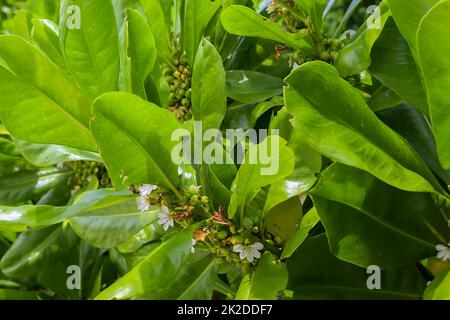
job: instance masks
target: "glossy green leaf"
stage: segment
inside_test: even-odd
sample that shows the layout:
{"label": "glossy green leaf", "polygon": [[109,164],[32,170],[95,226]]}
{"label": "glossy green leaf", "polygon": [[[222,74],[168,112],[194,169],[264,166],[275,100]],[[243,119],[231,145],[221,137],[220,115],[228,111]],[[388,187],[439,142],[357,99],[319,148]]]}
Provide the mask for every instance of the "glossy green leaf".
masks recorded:
{"label": "glossy green leaf", "polygon": [[192,245],[192,230],[189,229],[177,234],[155,249],[129,272],[120,279],[99,294],[95,299],[100,300],[110,300],[114,299],[121,300],[128,299],[158,292],[168,286],[181,270],[186,263],[191,253]]}
{"label": "glossy green leaf", "polygon": [[107,207],[88,211],[69,220],[72,227],[79,237],[83,239],[90,244],[96,247],[103,248],[113,248],[128,240],[134,235],[148,225],[156,221],[159,208],[145,213],[139,211],[135,200],[130,201]]}
{"label": "glossy green leaf", "polygon": [[27,230],[27,228],[40,229],[62,222],[64,220],[66,208],[62,207],[45,206],[27,205],[29,206],[11,207],[0,206],[0,230],[5,231],[21,232]]}
{"label": "glossy green leaf", "polygon": [[65,72],[69,73],[68,67],[66,62],[63,57],[61,49],[60,44],[57,25],[53,22],[49,20],[45,19],[36,19],[32,21],[33,27],[32,32],[32,36],[33,42]]}
{"label": "glossy green leaf", "polygon": [[240,300],[276,300],[279,292],[285,289],[288,281],[288,274],[287,269],[284,263],[277,262],[275,257],[271,253],[267,252],[263,254],[254,271],[244,276],[238,290],[235,299]]}
{"label": "glossy green leaf", "polygon": [[12,20],[12,33],[19,36],[24,39],[28,41],[31,41],[31,31],[30,33],[31,28],[27,11],[22,9],[15,12],[14,18]]}
{"label": "glossy green leaf", "polygon": [[286,80],[289,85],[286,89],[285,94],[287,109],[295,115],[293,122],[295,129],[299,130],[309,144],[324,155],[341,163],[361,169],[398,188],[408,191],[437,192],[444,192],[423,161],[405,140],[379,120],[366,104],[359,92],[338,76],[337,71],[331,66],[322,62],[312,62],[303,65],[296,69]]}
{"label": "glossy green leaf", "polygon": [[185,0],[183,4],[184,8],[184,13],[182,23],[182,48],[186,51],[187,57],[191,65],[193,65],[197,50],[203,35],[204,35],[208,24],[221,5],[221,1],[201,0]]}
{"label": "glossy green leaf", "polygon": [[[236,213],[240,214],[241,223],[242,221],[246,204],[250,201],[249,195],[257,189],[276,182],[288,176],[292,173],[294,166],[294,155],[292,150],[286,146],[286,141],[278,136],[269,136],[263,142],[258,145],[251,144],[245,158],[244,162],[239,169],[236,177],[233,183],[232,190],[233,191],[228,212],[228,217],[233,218]],[[256,158],[256,154],[266,154],[272,158],[271,168],[268,164],[265,165]]]}
{"label": "glossy green leaf", "polygon": [[145,1],[141,1],[141,4],[147,17],[148,22],[152,32],[155,38],[155,43],[157,50],[159,58],[160,57],[166,62],[170,61],[172,56],[170,39],[169,38],[169,32],[168,25],[171,23],[165,19],[165,15],[160,0],[149,0]]}
{"label": "glossy green leaf", "polygon": [[[44,269],[46,265],[54,263],[69,250],[76,246],[78,239],[71,229],[60,226],[55,226],[46,229],[22,233],[2,258],[0,262],[0,267],[3,273],[8,276],[13,278],[17,278],[23,281],[35,278]],[[62,275],[66,277],[67,273]]]}
{"label": "glossy green leaf", "polygon": [[11,162],[17,160],[21,158],[19,153],[13,141],[10,140],[5,138],[0,137],[0,163],[9,162]]}
{"label": "glossy green leaf", "polygon": [[417,57],[417,30],[422,19],[432,7],[441,0],[416,0],[413,5],[407,0],[385,0],[389,3],[390,10],[398,28],[404,37],[408,42],[414,57]]}
{"label": "glossy green leaf", "polygon": [[374,112],[390,108],[395,107],[402,103],[404,101],[400,97],[391,90],[385,86],[381,85],[376,91],[372,93],[370,98],[367,103],[368,105]]}
{"label": "glossy green leaf", "polygon": [[168,110],[164,110],[131,94],[125,93],[110,93],[101,96],[95,101],[94,108],[95,119],[91,122],[91,128],[99,146],[110,176],[115,186],[120,187],[136,183],[151,183],[171,190],[177,193],[176,187],[179,183],[177,168],[171,159],[172,148],[174,144],[171,140],[172,133],[180,126],[175,118]]}
{"label": "glossy green leaf", "polygon": [[390,16],[389,8],[386,4],[386,2],[382,2],[379,8],[381,13],[380,18],[380,29],[376,28],[368,28],[367,21],[350,40],[352,41],[342,49],[335,63],[335,65],[340,75],[344,77],[359,73],[368,69],[371,63],[370,53],[375,42],[381,33],[388,17]]}
{"label": "glossy green leaf", "polygon": [[320,34],[322,31],[322,22],[323,14],[327,5],[328,0],[294,0],[297,5],[305,12],[306,16],[311,17],[313,27],[315,32]]}
{"label": "glossy green leaf", "polygon": [[32,200],[41,195],[53,187],[64,181],[67,181],[72,172],[64,169],[56,169],[52,168],[38,171],[29,171],[23,170],[0,178],[0,205],[14,205],[22,203],[28,200]]}
{"label": "glossy green leaf", "polygon": [[120,63],[119,52],[119,37],[116,22],[114,8],[111,0],[107,0],[100,2],[95,2],[88,0],[66,0],[61,4],[60,31],[60,36],[63,52],[70,69],[79,84],[90,98],[94,99],[104,92],[115,91],[118,87],[118,83]]}
{"label": "glossy green leaf", "polygon": [[225,91],[226,85],[225,72],[221,58],[213,45],[204,38],[199,46],[195,60],[192,82],[192,107],[195,120],[202,121],[203,130],[214,128],[219,128],[225,115],[226,109],[227,99]]}
{"label": "glossy green leaf", "polygon": [[147,96],[145,86],[145,82],[148,76],[152,73],[156,60],[157,54],[154,37],[144,17],[138,12],[129,8],[127,12],[128,16],[128,30],[129,34],[128,55],[131,60],[131,76],[133,92],[134,93],[147,100]]}
{"label": "glossy green leaf", "polygon": [[282,252],[281,259],[285,259],[290,257],[297,249],[307,238],[309,234],[313,227],[319,223],[320,219],[315,208],[313,208],[305,214],[302,218],[300,223],[297,224],[294,232],[289,239],[285,245]]}
{"label": "glossy green leaf", "polygon": [[[57,66],[37,49],[22,39],[15,36],[0,36],[0,56],[7,65],[0,65],[0,94],[2,98],[0,105],[0,116],[11,134],[18,139],[35,143],[42,143],[57,144],[94,151],[96,147],[88,127],[91,104],[63,74]],[[21,93],[20,100],[15,96],[16,91]],[[23,63],[31,60],[35,63]],[[49,81],[48,75],[51,75],[51,81]]]}
{"label": "glossy green leaf", "polygon": [[386,268],[409,264],[424,258],[435,255],[435,246],[445,238],[448,231],[447,222],[435,206],[429,194],[405,192],[387,185],[364,171],[338,164],[335,164],[327,169],[316,186],[311,192],[316,209],[327,232],[330,244],[330,251],[340,259],[364,267],[375,265]]}
{"label": "glossy green leaf", "polygon": [[432,128],[436,141],[439,159],[442,165],[446,169],[450,169],[450,150],[448,146],[450,131],[450,105],[447,97],[447,93],[450,88],[450,63],[448,57],[448,53],[450,49],[450,41],[448,37],[450,30],[448,22],[450,18],[450,1],[441,1],[423,18],[418,31],[418,54],[423,73],[425,86],[427,90]]}
{"label": "glossy green leaf", "polygon": [[183,268],[169,286],[160,289],[159,291],[141,298],[150,299],[154,300],[155,299],[163,300],[167,299],[188,300],[208,300],[212,298],[216,276],[216,264],[211,258],[205,257],[205,252],[197,252],[194,254],[190,255],[189,259]]}
{"label": "glossy green leaf", "polygon": [[287,262],[287,266],[289,273],[289,280],[288,289],[294,290],[294,299],[306,300],[311,299],[321,300],[332,299],[354,299],[358,300],[373,299],[420,299],[426,284],[419,271],[413,266],[385,270],[381,271],[381,289],[368,290],[367,283],[371,274],[365,269],[339,260],[329,253],[326,236],[323,234],[307,240],[302,245]]}
{"label": "glossy green leaf", "polygon": [[444,170],[441,166],[438,159],[435,141],[428,119],[414,108],[406,104],[402,104],[397,107],[381,111],[377,113],[379,118],[407,140],[411,144],[424,160],[434,173],[448,185],[450,185],[450,170]]}
{"label": "glossy green leaf", "polygon": [[381,83],[393,91],[404,100],[408,102],[425,114],[429,114],[426,98],[426,94],[418,68],[407,43],[398,30],[392,18],[389,18],[386,23],[382,32],[378,39],[375,43],[371,53],[372,63],[369,70]]}
{"label": "glossy green leaf", "polygon": [[283,85],[283,80],[266,74],[254,71],[237,70],[227,71],[227,96],[242,103],[255,103],[260,102],[281,94]]}
{"label": "glossy green leaf", "polygon": [[101,156],[97,153],[89,151],[60,145],[50,144],[40,144],[30,143],[16,139],[15,143],[18,150],[28,162],[36,166],[44,167],[47,166],[51,166],[59,163],[85,160],[88,161],[102,162]]}
{"label": "glossy green leaf", "polygon": [[428,286],[425,291],[423,296],[425,300],[450,300],[450,269],[442,273],[435,278]]}
{"label": "glossy green leaf", "polygon": [[312,42],[307,33],[292,34],[282,29],[279,25],[260,15],[253,10],[247,7],[238,5],[233,5],[225,9],[222,13],[221,20],[224,27],[229,33],[239,35],[241,36],[254,37],[271,40],[285,44],[298,49],[302,49],[309,52],[315,52],[312,46]]}

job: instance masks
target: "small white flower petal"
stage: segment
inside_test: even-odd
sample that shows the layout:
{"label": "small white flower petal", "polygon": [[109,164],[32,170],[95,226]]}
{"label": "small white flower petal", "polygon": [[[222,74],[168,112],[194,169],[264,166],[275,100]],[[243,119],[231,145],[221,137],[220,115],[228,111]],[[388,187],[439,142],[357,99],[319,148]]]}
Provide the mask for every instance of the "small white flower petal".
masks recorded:
{"label": "small white flower petal", "polygon": [[442,250],[443,251],[439,251],[437,255],[438,258],[443,259],[444,259],[445,254],[446,256],[446,251]]}
{"label": "small white flower petal", "polygon": [[251,247],[257,250],[261,250],[265,247],[261,244],[262,243],[256,242],[252,244]]}
{"label": "small white flower petal", "polygon": [[248,252],[245,250],[243,250],[241,251],[239,256],[241,260],[245,260],[248,256]]}
{"label": "small white flower petal", "polygon": [[245,248],[241,245],[236,245],[233,247],[233,251],[236,252],[242,252],[244,249]]}
{"label": "small white flower petal", "polygon": [[447,250],[447,247],[445,245],[439,244],[437,245],[436,246],[436,250],[438,251]]}
{"label": "small white flower petal", "polygon": [[143,213],[149,210],[150,204],[146,198],[144,197],[141,197],[137,198],[137,204],[138,210],[142,213]]}
{"label": "small white flower petal", "polygon": [[450,262],[450,251],[447,251],[447,252],[443,258],[443,261],[445,261],[449,260]]}
{"label": "small white flower petal", "polygon": [[253,258],[254,257],[258,259],[261,257],[261,253],[258,251],[254,249],[252,251]]}
{"label": "small white flower petal", "polygon": [[147,197],[154,191],[158,188],[157,186],[144,184],[144,185],[141,186],[140,191],[141,196],[143,196]]}
{"label": "small white flower petal", "polygon": [[247,256],[247,260],[251,263],[254,261],[254,257],[250,254]]}
{"label": "small white flower petal", "polygon": [[192,244],[191,253],[195,253],[195,246],[197,242],[195,239],[192,239]]}

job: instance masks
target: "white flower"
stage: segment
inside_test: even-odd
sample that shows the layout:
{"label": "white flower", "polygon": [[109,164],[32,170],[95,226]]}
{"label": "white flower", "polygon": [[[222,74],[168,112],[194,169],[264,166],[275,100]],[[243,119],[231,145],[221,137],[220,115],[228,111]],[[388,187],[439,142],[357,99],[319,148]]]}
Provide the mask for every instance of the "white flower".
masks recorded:
{"label": "white flower", "polygon": [[446,245],[439,244],[436,246],[436,250],[438,251],[437,257],[443,260],[444,261],[450,260],[450,247],[444,246]]}
{"label": "white flower", "polygon": [[161,211],[158,215],[159,219],[158,224],[163,225],[164,227],[164,231],[167,231],[169,228],[174,226],[174,221],[170,214],[170,211],[168,207],[163,205],[161,208]]}
{"label": "white flower", "polygon": [[150,202],[148,198],[151,194],[153,191],[158,189],[158,187],[153,185],[147,185],[145,184],[140,187],[139,192],[140,190],[140,195],[137,199],[137,204],[139,211],[143,213],[148,211],[150,207]]}
{"label": "white flower", "polygon": [[191,253],[195,253],[195,246],[197,242],[197,240],[193,239],[192,240],[192,244]]}
{"label": "white flower", "polygon": [[146,196],[141,196],[137,198],[137,206],[140,212],[143,213],[149,210],[150,206],[150,203]]}
{"label": "white flower", "polygon": [[141,186],[139,191],[141,196],[146,197],[150,196],[150,194],[154,191],[158,189],[158,187],[154,185],[149,185],[145,184]]}
{"label": "white flower", "polygon": [[246,258],[249,262],[253,262],[255,258],[258,259],[261,257],[261,253],[259,251],[263,249],[264,247],[261,243],[257,242],[254,243],[250,245],[235,245],[233,248],[234,251],[240,253],[239,256],[241,260],[245,260]]}

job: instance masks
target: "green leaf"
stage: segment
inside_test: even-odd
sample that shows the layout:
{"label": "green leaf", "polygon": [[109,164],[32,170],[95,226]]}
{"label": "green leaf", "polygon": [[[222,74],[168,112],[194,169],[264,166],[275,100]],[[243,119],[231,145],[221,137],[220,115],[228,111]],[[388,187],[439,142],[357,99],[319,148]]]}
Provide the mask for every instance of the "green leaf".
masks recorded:
{"label": "green leaf", "polygon": [[[251,144],[245,158],[244,162],[239,169],[236,177],[233,183],[232,192],[228,213],[229,218],[233,218],[238,211],[242,222],[245,207],[249,200],[249,195],[258,189],[265,186],[276,182],[288,176],[292,173],[294,166],[294,154],[292,150],[286,146],[286,141],[278,136],[269,136],[263,142],[258,145]],[[264,165],[256,159],[256,154],[266,154],[272,158],[271,169],[267,164]]]}
{"label": "green leaf", "polygon": [[448,22],[450,18],[450,1],[441,1],[424,17],[420,25],[417,36],[418,46],[418,54],[423,74],[425,86],[427,90],[432,128],[435,138],[440,162],[445,169],[450,169],[450,150],[448,146],[450,131],[450,117],[449,112],[450,104],[446,95],[450,87],[450,63],[448,57],[448,53],[450,49],[450,41],[447,35],[450,31]]}
{"label": "green leaf", "polygon": [[172,56],[171,47],[172,47],[170,42],[168,24],[170,24],[170,21],[166,21],[162,6],[161,5],[160,0],[148,0],[146,1],[140,1],[148,20],[150,29],[155,38],[155,43],[159,57],[163,59],[166,63],[170,61]]}
{"label": "green leaf", "polygon": [[111,299],[123,300],[150,294],[156,293],[169,285],[185,265],[191,253],[192,245],[192,230],[189,229],[177,234],[155,249],[130,271],[117,281],[98,295],[95,299],[100,300],[113,300]]}
{"label": "green leaf", "polygon": [[13,141],[10,140],[5,138],[0,137],[0,163],[8,162],[12,162],[17,160],[21,158],[19,153]]}
{"label": "green leaf", "polygon": [[[65,0],[61,5],[60,32],[61,43],[66,60],[71,70],[79,85],[91,99],[94,99],[104,92],[115,91],[118,87],[118,81],[120,64],[119,51],[119,38],[113,4],[110,0],[99,2],[95,2],[88,0]],[[77,11],[68,10],[74,6],[80,10],[80,16],[77,15]]]}
{"label": "green leaf", "polygon": [[275,96],[282,94],[283,80],[279,78],[264,74],[264,73],[253,71],[237,70],[227,71],[226,77],[227,77],[227,96],[242,103],[255,103],[263,101]]}
{"label": "green leaf", "polygon": [[237,5],[231,5],[222,12],[221,19],[223,25],[227,32],[241,36],[254,37],[271,40],[285,44],[295,48],[304,50],[310,52],[314,52],[312,41],[307,33],[302,33],[292,34],[282,29],[279,25],[260,15],[248,7]]}
{"label": "green leaf", "polygon": [[322,24],[323,20],[322,17],[328,2],[328,0],[294,0],[301,9],[305,12],[307,16],[311,17],[312,22],[313,26],[315,32],[319,34],[322,32]]}
{"label": "green leaf", "polygon": [[403,36],[408,42],[414,57],[417,58],[417,32],[420,23],[425,14],[430,11],[432,7],[441,0],[416,0],[412,6],[409,0],[385,0],[389,3],[390,10],[397,26]]}
{"label": "green leaf", "polygon": [[429,284],[424,293],[423,299],[427,300],[450,300],[450,268],[447,271],[440,274]]}
{"label": "green leaf", "polygon": [[39,300],[39,292],[35,291],[29,291],[10,289],[0,289],[0,300]]}
{"label": "green leaf", "polygon": [[200,43],[195,60],[192,83],[192,107],[195,120],[202,121],[203,129],[205,131],[212,128],[219,128],[226,112],[227,99],[225,91],[226,85],[225,72],[221,58],[213,45],[204,38]]}
{"label": "green leaf", "polygon": [[99,154],[89,151],[60,145],[50,144],[40,144],[30,143],[16,139],[15,143],[18,150],[28,162],[36,166],[45,167],[54,165],[59,163],[77,161],[85,160],[88,161],[103,162]]}
{"label": "green leaf", "polygon": [[203,35],[204,35],[208,24],[221,5],[221,1],[201,0],[185,0],[183,4],[184,6],[184,13],[182,23],[182,47],[186,53],[190,64],[193,65],[197,50]]}
{"label": "green leaf", "polygon": [[58,32],[58,27],[55,23],[50,20],[44,19],[35,19],[31,21],[33,25],[32,34],[32,38],[34,43],[49,57],[61,68],[64,72],[69,73],[68,67],[61,50]]}
{"label": "green leaf", "polygon": [[[57,66],[37,49],[22,39],[15,36],[0,36],[0,56],[7,65],[0,65],[0,94],[2,98],[0,105],[0,117],[9,131],[15,138],[29,142],[38,143],[58,144],[92,151],[96,150],[94,141],[88,127],[91,104],[63,74]],[[16,92],[21,92],[21,98],[17,99]],[[23,63],[32,59],[33,63]]]}
{"label": "green leaf", "polygon": [[361,170],[337,164],[327,169],[316,186],[311,192],[314,203],[329,238],[331,252],[340,259],[364,267],[371,265],[377,265],[384,269],[408,264],[435,255],[435,245],[445,240],[448,231],[447,222],[435,206],[429,194],[423,193],[412,193],[393,188]]}
{"label": "green leaf", "polygon": [[330,299],[354,299],[358,300],[367,299],[420,299],[426,283],[417,269],[413,266],[385,270],[381,271],[381,289],[368,290],[367,283],[370,275],[367,270],[339,260],[329,253],[326,236],[323,234],[307,240],[302,245],[287,262],[287,266],[289,273],[289,280],[288,289],[294,290],[294,298],[304,300],[312,299],[316,300],[321,299],[325,300]]}
{"label": "green leaf", "polygon": [[424,160],[434,173],[448,185],[450,185],[450,170],[444,170],[441,166],[438,159],[435,141],[428,119],[414,108],[406,104],[402,104],[397,107],[378,112],[377,115],[380,119],[405,138],[411,144]]}
{"label": "green leaf", "polygon": [[162,109],[153,104],[149,103],[134,95],[127,93],[109,93],[101,96],[94,103],[94,119],[91,124],[92,131],[100,148],[102,156],[107,166],[109,174],[116,188],[139,183],[151,183],[171,190],[176,193],[179,182],[177,170],[177,166],[171,161],[171,154],[174,144],[171,140],[172,133],[179,128],[179,124],[170,111]]}
{"label": "green leaf", "polygon": [[284,263],[277,262],[275,257],[270,253],[266,251],[261,258],[255,270],[249,274],[245,275],[241,282],[237,293],[235,299],[240,300],[276,300],[279,292],[285,289],[288,281],[288,274],[286,266]]}
{"label": "green leaf", "polygon": [[370,173],[387,183],[406,191],[429,192],[444,192],[426,165],[410,145],[396,133],[380,121],[368,107],[359,92],[338,76],[337,71],[331,66],[322,62],[312,62],[303,65],[296,69],[286,80],[289,85],[285,91],[286,104],[289,111],[295,115],[293,122],[295,129],[299,131],[311,146],[326,156],[344,164],[361,169]]}
{"label": "green leaf", "polygon": [[152,210],[148,212],[142,213],[137,209],[137,205],[135,200],[103,208],[88,211],[69,220],[72,227],[79,237],[83,239],[90,244],[99,248],[113,248],[128,240],[134,235],[148,225],[156,221],[159,210]]}
{"label": "green leaf", "polygon": [[335,66],[339,72],[340,75],[344,77],[359,73],[368,69],[371,63],[370,53],[375,42],[381,33],[388,17],[390,16],[389,8],[386,4],[386,2],[382,2],[379,8],[381,12],[380,21],[380,29],[374,28],[369,29],[366,22],[351,39],[351,42],[342,49],[335,62]]}
{"label": "green leaf", "polygon": [[62,222],[65,216],[66,208],[62,207],[27,205],[28,206],[14,207],[8,207],[0,206],[0,230],[5,231],[20,232],[25,231],[29,228],[40,229]]}
{"label": "green leaf", "polygon": [[418,68],[407,43],[398,30],[392,18],[389,17],[380,36],[375,43],[371,53],[372,63],[369,70],[381,83],[390,89],[403,99],[413,105],[420,111],[425,114],[429,114],[425,91]]}
{"label": "green leaf", "polygon": [[12,25],[12,33],[19,36],[24,39],[30,42],[31,40],[30,25],[27,11],[22,9],[15,12],[14,18],[12,20],[13,24]]}
{"label": "green leaf", "polygon": [[64,181],[67,181],[72,172],[64,169],[58,169],[53,168],[49,169],[45,169],[38,171],[32,171],[22,170],[0,178],[0,204],[5,205],[14,205],[22,203],[28,200],[35,199],[50,189]]}
{"label": "green leaf", "polygon": [[212,298],[216,277],[217,279],[216,270],[217,268],[215,262],[210,258],[205,256],[205,252],[198,252],[197,250],[195,254],[190,255],[189,259],[186,264],[169,286],[160,289],[158,292],[140,297],[140,299],[163,300],[169,299],[186,300],[209,300]]}
{"label": "green leaf", "polygon": [[296,229],[287,242],[284,247],[282,252],[281,259],[285,259],[290,257],[297,249],[307,238],[309,234],[313,227],[319,223],[320,219],[315,208],[312,208],[307,214],[303,216],[300,223],[296,225]]}
{"label": "green leaf", "polygon": [[381,85],[376,91],[371,94],[371,98],[367,101],[368,105],[374,112],[394,107],[399,105],[404,101],[400,97],[391,90],[385,86]]}
{"label": "green leaf", "polygon": [[[21,234],[2,258],[0,262],[0,267],[2,272],[9,277],[13,278],[17,278],[23,281],[35,279],[42,270],[47,266],[57,262],[63,255],[78,243],[78,239],[70,228],[64,228],[60,226],[56,226],[46,229],[34,231],[29,231]],[[64,274],[65,278],[68,275]]]}
{"label": "green leaf", "polygon": [[131,60],[131,76],[133,92],[144,99],[147,99],[145,84],[145,81],[152,72],[156,61],[157,53],[155,44],[155,40],[145,18],[137,11],[130,9],[127,10],[128,18],[129,39],[128,54]]}

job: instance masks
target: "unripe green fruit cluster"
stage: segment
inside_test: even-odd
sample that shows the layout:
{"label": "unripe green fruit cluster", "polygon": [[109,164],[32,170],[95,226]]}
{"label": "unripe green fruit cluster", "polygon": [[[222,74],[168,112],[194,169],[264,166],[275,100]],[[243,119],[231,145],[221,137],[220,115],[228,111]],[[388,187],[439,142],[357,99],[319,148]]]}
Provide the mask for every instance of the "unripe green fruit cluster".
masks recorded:
{"label": "unripe green fruit cluster", "polygon": [[184,122],[189,120],[192,118],[191,95],[191,81],[192,73],[185,53],[182,53],[175,45],[173,46],[174,56],[173,67],[163,64],[163,72],[170,89],[169,104],[169,110],[172,111],[180,122]]}
{"label": "unripe green fruit cluster", "polygon": [[72,181],[75,188],[81,189],[89,185],[92,179],[92,177],[96,177],[99,183],[99,187],[104,188],[111,187],[112,185],[110,178],[108,174],[105,166],[99,163],[91,161],[79,161],[68,163],[68,166],[73,170]]}

